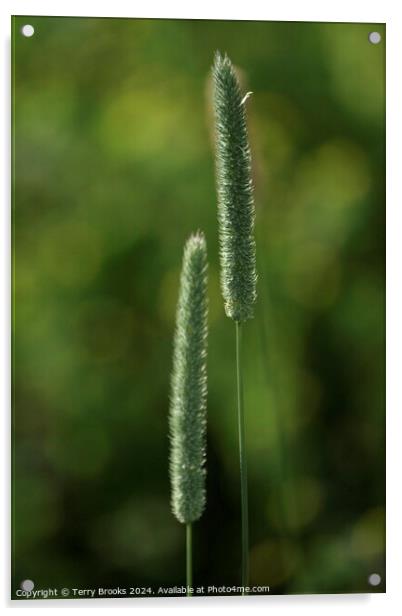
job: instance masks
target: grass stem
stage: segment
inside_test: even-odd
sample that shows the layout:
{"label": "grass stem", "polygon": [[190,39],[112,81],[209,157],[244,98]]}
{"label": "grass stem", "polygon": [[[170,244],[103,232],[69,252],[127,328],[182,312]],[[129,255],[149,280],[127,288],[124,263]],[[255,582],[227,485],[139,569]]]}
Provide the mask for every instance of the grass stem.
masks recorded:
{"label": "grass stem", "polygon": [[[237,378],[238,425],[239,441],[240,472],[241,496],[241,515],[242,537],[242,560],[241,579],[243,588],[248,586],[249,572],[249,546],[248,501],[247,470],[247,466],[245,442],[245,431],[244,408],[242,372],[242,323],[236,320],[236,356]],[[242,594],[246,594],[244,590]]]}
{"label": "grass stem", "polygon": [[187,596],[191,596],[192,594],[190,590],[192,586],[192,523],[187,523],[186,526],[186,576]]}

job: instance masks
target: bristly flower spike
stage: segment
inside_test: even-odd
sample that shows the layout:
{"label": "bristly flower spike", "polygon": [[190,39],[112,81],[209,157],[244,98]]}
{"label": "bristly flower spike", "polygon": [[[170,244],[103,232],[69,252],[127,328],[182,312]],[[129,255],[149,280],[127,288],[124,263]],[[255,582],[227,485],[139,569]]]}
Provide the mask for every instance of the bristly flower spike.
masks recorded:
{"label": "bristly flower spike", "polygon": [[207,257],[205,237],[200,231],[187,240],[184,250],[176,317],[169,422],[171,450],[170,461],[171,501],[173,513],[180,522],[189,525],[201,517],[206,501],[205,489],[207,372],[206,368],[207,346]]}
{"label": "bristly flower spike", "polygon": [[229,58],[216,51],[213,69],[215,126],[219,233],[221,272],[221,286],[227,316],[238,322],[244,321],[253,317],[253,308],[256,298],[256,267],[255,244],[253,233],[254,229],[254,212],[253,189],[251,175],[251,158],[247,131],[245,107],[246,100],[251,93],[242,94],[237,76]]}

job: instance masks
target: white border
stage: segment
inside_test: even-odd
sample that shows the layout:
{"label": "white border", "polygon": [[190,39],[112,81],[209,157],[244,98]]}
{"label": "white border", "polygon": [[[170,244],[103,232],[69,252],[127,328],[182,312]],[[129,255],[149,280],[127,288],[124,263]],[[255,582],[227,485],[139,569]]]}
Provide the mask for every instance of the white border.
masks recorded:
{"label": "white border", "polygon": [[401,324],[402,315],[401,270],[402,218],[401,161],[402,127],[402,91],[400,73],[400,59],[402,55],[402,24],[399,2],[390,0],[334,0],[330,3],[314,0],[281,0],[270,3],[259,0],[248,0],[244,2],[204,0],[196,6],[175,0],[142,3],[118,0],[104,4],[82,0],[75,0],[54,2],[41,0],[5,2],[1,6],[1,22],[3,58],[2,62],[1,97],[5,104],[1,119],[1,134],[5,137],[1,151],[2,163],[0,167],[4,198],[0,216],[2,234],[0,242],[1,266],[0,279],[2,298],[0,306],[0,323],[2,337],[0,383],[2,399],[2,482],[3,492],[1,516],[2,547],[0,580],[2,585],[2,596],[5,607],[17,610],[51,608],[79,611],[129,609],[139,612],[162,609],[170,613],[174,610],[188,609],[189,603],[184,599],[109,600],[9,602],[9,506],[9,446],[10,364],[9,346],[10,312],[9,305],[10,283],[9,231],[10,185],[10,14],[44,15],[189,18],[214,19],[252,19],[298,21],[387,22],[387,338],[387,593],[368,595],[320,595],[191,599],[191,608],[196,611],[207,609],[236,612],[249,608],[259,613],[275,610],[284,614],[296,613],[300,615],[330,613],[377,615],[379,611],[387,613],[402,605],[402,546],[400,524],[402,519],[400,478],[402,439],[402,400],[400,383],[402,370],[401,351],[402,347]]}
{"label": "white border", "polygon": [[34,4],[30,0],[5,2],[7,13],[26,15],[93,16],[138,17],[217,19],[309,21],[370,22],[385,22],[390,15],[390,9],[393,3],[386,0],[380,3],[369,0],[362,2],[354,2],[350,0],[338,0],[330,5],[318,1],[306,0],[302,3],[295,0],[285,0],[267,5],[257,0],[249,0],[245,6],[228,0],[220,1],[206,0],[194,7],[189,3],[172,0],[168,3],[162,1],[134,2],[127,0],[114,0],[113,4],[95,3],[88,0],[74,0],[55,3],[48,0],[36,0]]}

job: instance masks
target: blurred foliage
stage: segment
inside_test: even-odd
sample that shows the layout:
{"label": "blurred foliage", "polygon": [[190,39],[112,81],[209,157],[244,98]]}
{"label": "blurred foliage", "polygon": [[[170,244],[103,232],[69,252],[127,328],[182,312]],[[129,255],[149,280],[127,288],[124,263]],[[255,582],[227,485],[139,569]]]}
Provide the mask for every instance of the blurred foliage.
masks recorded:
{"label": "blurred foliage", "polygon": [[[234,326],[224,315],[219,283],[215,188],[209,72],[216,48],[227,52],[243,73],[246,88],[253,91],[248,107],[256,191],[258,291],[255,319],[247,324],[245,370],[249,473],[252,583],[271,585],[271,593],[303,593],[384,591],[385,584],[370,589],[367,576],[376,571],[384,578],[385,435],[384,410],[385,183],[384,172],[384,44],[369,45],[368,33],[375,29],[385,36],[383,25],[25,17],[16,17],[13,44],[14,68],[14,375],[14,589],[28,577],[39,587],[182,585],[184,578],[184,531],[170,512],[167,417],[174,317],[183,242],[192,230],[204,229],[208,241],[210,310],[208,424],[208,500],[205,514],[194,530],[195,584],[240,584],[240,503],[235,399]],[[35,36],[24,39],[19,30],[24,23],[33,23]]]}

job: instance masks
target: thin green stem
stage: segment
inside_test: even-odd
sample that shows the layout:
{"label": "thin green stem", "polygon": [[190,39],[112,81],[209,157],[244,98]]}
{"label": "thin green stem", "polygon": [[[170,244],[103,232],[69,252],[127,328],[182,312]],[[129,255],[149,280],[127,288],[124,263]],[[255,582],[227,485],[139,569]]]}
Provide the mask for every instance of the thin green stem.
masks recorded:
{"label": "thin green stem", "polygon": [[[245,441],[245,431],[244,408],[243,392],[242,369],[242,331],[241,322],[236,321],[236,356],[237,378],[238,425],[239,441],[240,472],[241,494],[241,513],[242,535],[242,585],[244,588],[248,586],[249,572],[249,549],[248,498],[247,475],[247,467]],[[242,594],[246,594],[244,590]]]}
{"label": "thin green stem", "polygon": [[192,587],[192,523],[187,523],[186,526],[186,576],[187,596],[191,596],[190,588]]}

